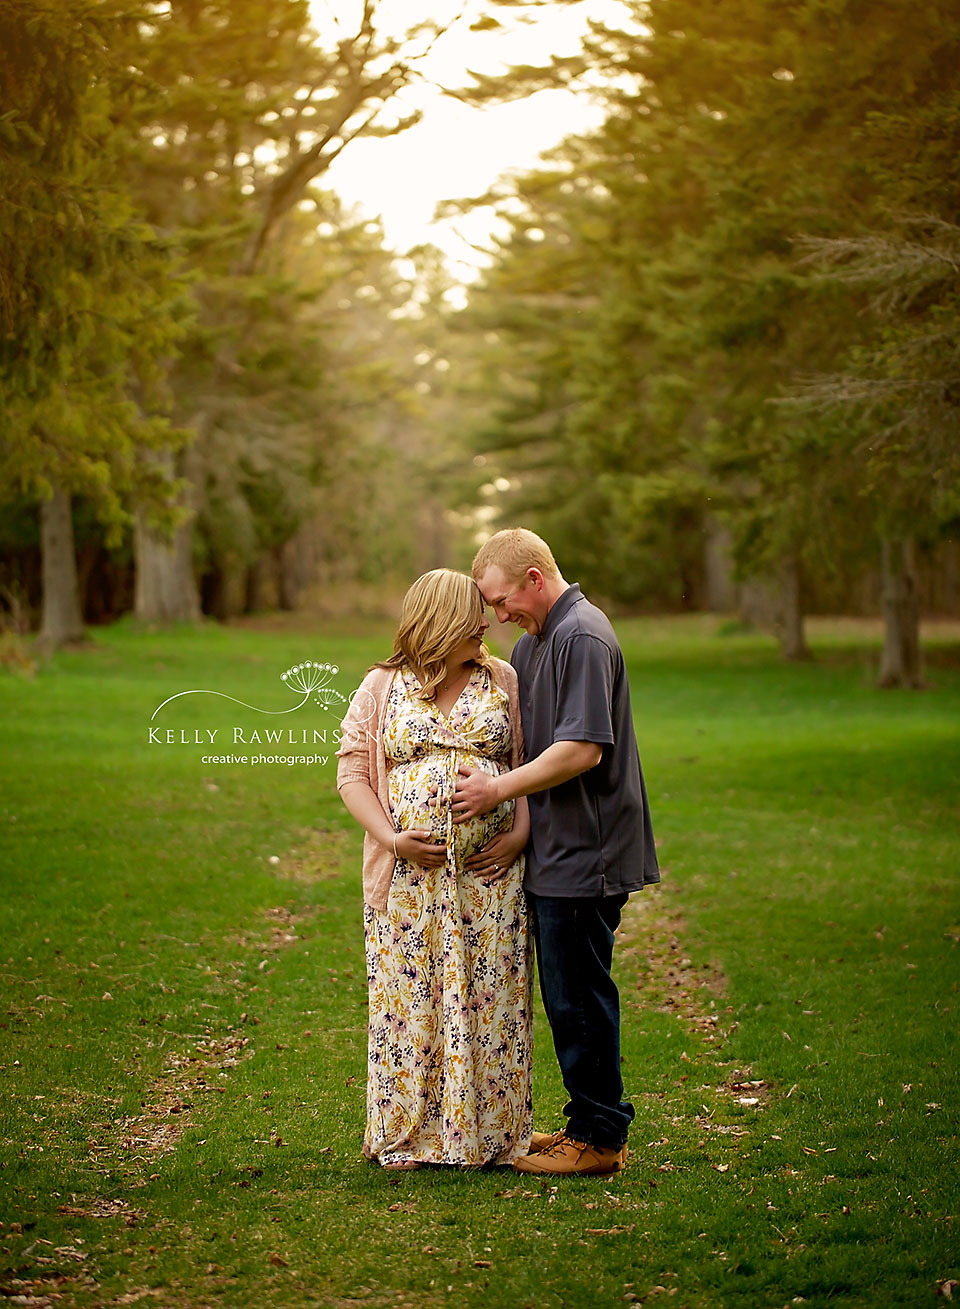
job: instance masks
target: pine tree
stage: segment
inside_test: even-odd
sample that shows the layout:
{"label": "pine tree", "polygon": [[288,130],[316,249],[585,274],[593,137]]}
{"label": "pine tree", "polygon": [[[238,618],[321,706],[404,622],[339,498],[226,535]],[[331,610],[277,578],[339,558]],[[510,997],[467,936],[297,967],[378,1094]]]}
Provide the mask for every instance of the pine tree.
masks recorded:
{"label": "pine tree", "polygon": [[116,177],[127,137],[123,121],[137,92],[137,75],[115,59],[112,49],[137,21],[134,12],[123,3],[71,0],[54,7],[37,0],[9,0],[0,14],[0,480],[7,494],[40,497],[44,554],[44,640],[52,644],[81,635],[69,497],[81,491],[95,504],[110,539],[116,542],[129,518],[125,504],[135,495],[161,507],[167,503],[170,487],[137,459],[138,449],[172,449],[182,437],[163,416],[162,359],[174,349],[181,306],[167,246],[143,220]]}

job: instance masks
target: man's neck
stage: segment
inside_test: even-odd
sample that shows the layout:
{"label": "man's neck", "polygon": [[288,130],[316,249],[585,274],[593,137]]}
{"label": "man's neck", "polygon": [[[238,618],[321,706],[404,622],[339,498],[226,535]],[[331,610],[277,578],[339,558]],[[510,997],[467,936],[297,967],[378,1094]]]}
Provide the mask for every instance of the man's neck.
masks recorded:
{"label": "man's neck", "polygon": [[569,584],[563,578],[558,576],[556,579],[544,579],[544,596],[547,601],[547,613],[551,610],[555,604],[569,588]]}

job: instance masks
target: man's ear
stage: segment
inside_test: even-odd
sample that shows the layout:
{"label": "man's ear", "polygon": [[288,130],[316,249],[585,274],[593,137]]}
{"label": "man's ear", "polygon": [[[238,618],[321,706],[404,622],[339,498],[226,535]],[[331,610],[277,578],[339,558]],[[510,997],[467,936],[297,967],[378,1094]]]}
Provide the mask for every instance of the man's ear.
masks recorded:
{"label": "man's ear", "polygon": [[526,572],[526,576],[531,585],[538,591],[542,590],[545,580],[541,570],[531,566]]}

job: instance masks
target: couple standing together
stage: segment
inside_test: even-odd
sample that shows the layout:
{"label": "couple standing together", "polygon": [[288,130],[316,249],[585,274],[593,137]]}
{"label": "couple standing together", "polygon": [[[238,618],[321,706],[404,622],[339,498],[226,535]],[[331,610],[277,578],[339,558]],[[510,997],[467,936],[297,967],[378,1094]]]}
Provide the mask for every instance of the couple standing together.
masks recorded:
{"label": "couple standing together", "polygon": [[[343,721],[337,785],[346,807],[364,828],[363,888],[369,1003],[366,1156],[396,1170],[428,1164],[509,1165],[525,1173],[606,1175],[622,1168],[633,1106],[625,1100],[621,1076],[619,996],[610,972],[615,932],[628,894],[660,880],[621,650],[607,617],[561,576],[547,543],[519,527],[496,533],[475,556],[472,578],[441,568],[418,579],[405,596],[393,656],[368,672]],[[531,937],[535,943],[541,992],[567,1094],[566,1128],[545,1134],[532,1131]],[[507,665],[484,650],[485,603],[498,619],[524,628]]]}

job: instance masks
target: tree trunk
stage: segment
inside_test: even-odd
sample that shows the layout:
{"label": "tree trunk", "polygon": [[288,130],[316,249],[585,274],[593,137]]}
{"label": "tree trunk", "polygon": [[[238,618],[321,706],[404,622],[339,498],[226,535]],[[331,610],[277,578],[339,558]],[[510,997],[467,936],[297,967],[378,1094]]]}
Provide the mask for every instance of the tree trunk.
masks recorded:
{"label": "tree trunk", "polygon": [[41,501],[41,541],[43,584],[42,618],[39,638],[42,645],[52,649],[68,642],[82,639],[84,630],[81,616],[70,495],[57,485],[51,499]]}
{"label": "tree trunk", "polygon": [[769,631],[773,624],[771,609],[771,598],[768,583],[754,576],[745,579],[740,582],[737,589],[737,613],[742,623]]}
{"label": "tree trunk", "polygon": [[943,543],[941,555],[940,578],[940,608],[944,614],[953,617],[960,616],[960,544],[955,540],[948,540]]}
{"label": "tree trunk", "polygon": [[225,621],[230,615],[228,593],[228,576],[225,568],[215,559],[211,563],[203,578],[203,612],[221,622]]}
{"label": "tree trunk", "polygon": [[150,528],[142,511],[137,510],[134,539],[137,566],[134,609],[136,616],[145,621],[165,623],[173,621],[196,621],[200,616],[199,598],[192,567],[192,523],[184,524],[175,530],[173,541],[169,543]]}
{"label": "tree trunk", "polygon": [[883,688],[904,687],[917,689],[923,686],[919,633],[919,609],[913,539],[906,538],[898,541],[886,539],[882,543],[883,607],[885,625],[885,640],[878,684]]}
{"label": "tree trunk", "polygon": [[752,578],[739,585],[738,606],[741,617],[771,633],[777,638],[783,658],[789,661],[803,661],[813,659],[805,638],[800,564],[795,554],[784,556],[778,575],[772,578]]}
{"label": "tree trunk", "polygon": [[[199,596],[192,563],[193,518],[174,530],[172,541],[168,541],[150,526],[145,511],[138,508],[135,519],[134,548],[136,567],[134,610],[136,617],[144,621],[162,623],[174,621],[196,621],[200,616]],[[173,472],[173,454],[165,453],[156,457],[168,466],[171,476]]]}
{"label": "tree trunk", "polygon": [[783,658],[788,661],[796,662],[813,659],[805,638],[804,615],[802,605],[802,576],[799,561],[796,555],[789,555],[784,559],[781,570],[781,585],[778,610],[777,632]]}
{"label": "tree trunk", "polygon": [[291,543],[287,542],[282,545],[274,547],[272,551],[278,608],[287,611],[295,611],[298,591],[298,579],[295,575],[295,559],[290,548]]}
{"label": "tree trunk", "polygon": [[246,570],[244,604],[243,612],[249,614],[263,611],[266,607],[266,573],[264,560],[262,556],[255,563],[248,565]]}
{"label": "tree trunk", "polygon": [[78,585],[78,592],[81,603],[81,612],[85,622],[94,624],[104,621],[104,599],[102,591],[97,591],[95,583],[95,571],[98,566],[102,549],[99,542],[89,541],[76,552]]}
{"label": "tree trunk", "polygon": [[705,524],[705,534],[703,550],[705,586],[705,604],[708,611],[715,613],[732,613],[736,607],[736,589],[733,578],[732,539],[728,528],[714,519],[708,519]]}

